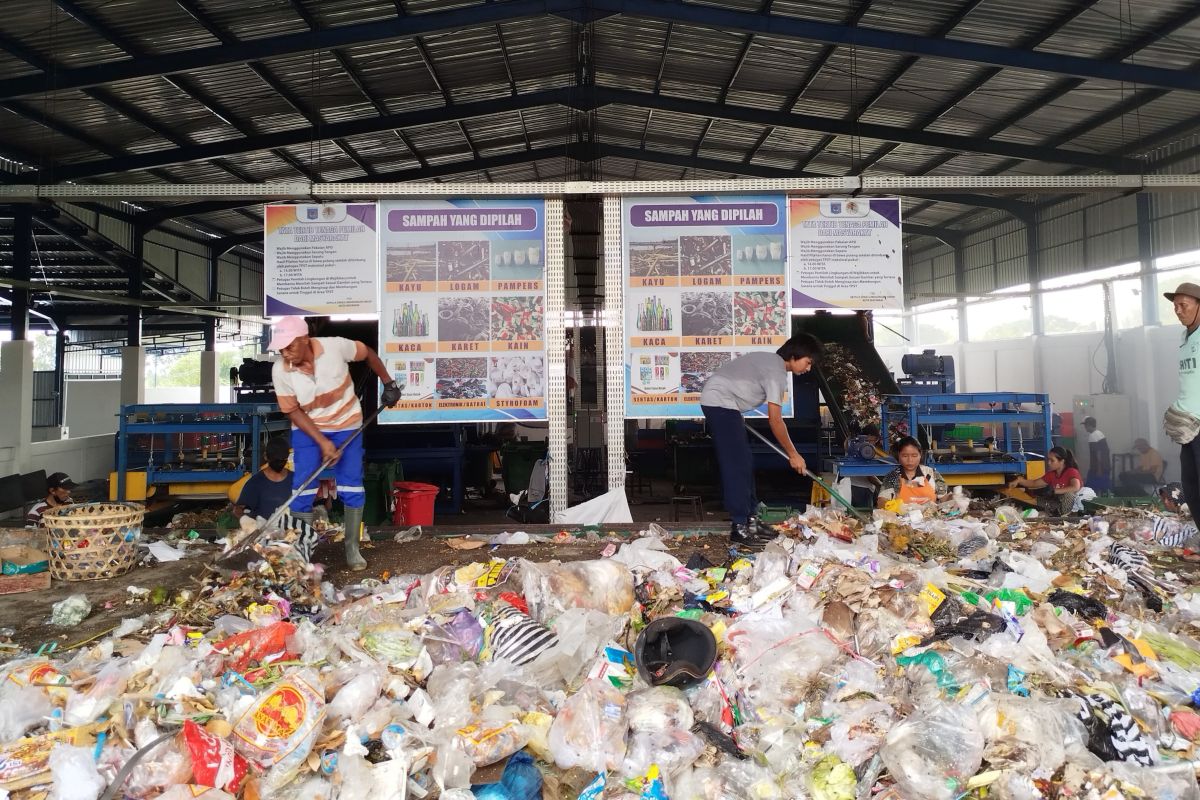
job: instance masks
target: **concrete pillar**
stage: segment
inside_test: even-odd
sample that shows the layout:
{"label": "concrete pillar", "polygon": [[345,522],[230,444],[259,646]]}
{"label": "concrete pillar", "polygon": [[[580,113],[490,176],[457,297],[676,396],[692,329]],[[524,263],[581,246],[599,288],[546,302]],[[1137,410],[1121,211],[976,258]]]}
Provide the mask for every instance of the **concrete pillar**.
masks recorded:
{"label": "concrete pillar", "polygon": [[219,365],[218,353],[211,350],[205,350],[200,353],[200,403],[217,403],[222,401],[218,396],[220,384]]}
{"label": "concrete pillar", "polygon": [[145,403],[145,379],[147,348],[138,346],[129,346],[121,349],[122,355],[121,386],[121,405],[141,404]]}
{"label": "concrete pillar", "polygon": [[5,409],[6,423],[0,426],[0,463],[9,465],[0,470],[6,474],[28,471],[32,438],[33,406],[33,343],[27,339],[0,343],[0,408]]}

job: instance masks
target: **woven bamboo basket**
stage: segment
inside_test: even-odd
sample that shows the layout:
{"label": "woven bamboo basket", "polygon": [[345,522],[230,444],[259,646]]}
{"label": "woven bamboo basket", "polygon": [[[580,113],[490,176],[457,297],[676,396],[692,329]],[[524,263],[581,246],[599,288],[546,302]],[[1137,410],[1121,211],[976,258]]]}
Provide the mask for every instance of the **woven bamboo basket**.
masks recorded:
{"label": "woven bamboo basket", "polygon": [[121,575],[129,571],[136,562],[145,509],[140,503],[93,502],[76,504],[45,510],[42,523],[48,532],[50,572],[53,578],[68,581],[100,580]]}

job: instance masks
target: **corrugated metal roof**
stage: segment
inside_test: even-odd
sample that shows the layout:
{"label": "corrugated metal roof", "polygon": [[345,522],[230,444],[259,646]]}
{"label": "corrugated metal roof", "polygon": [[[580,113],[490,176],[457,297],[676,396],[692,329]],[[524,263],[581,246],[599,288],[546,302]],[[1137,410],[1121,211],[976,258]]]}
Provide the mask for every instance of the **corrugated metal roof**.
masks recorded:
{"label": "corrugated metal roof", "polygon": [[[590,175],[618,178],[659,179],[734,175],[744,162],[755,168],[836,176],[849,174],[1016,175],[1067,174],[1081,170],[1059,160],[1017,160],[988,152],[998,142],[1108,154],[1127,149],[1156,158],[1178,158],[1169,170],[1196,171],[1187,121],[1197,116],[1195,93],[990,66],[965,59],[914,57],[905,52],[811,41],[801,28],[796,36],[723,30],[690,21],[642,19],[636,6],[584,25],[563,14],[479,23],[474,10],[502,11],[505,4],[476,0],[365,0],[195,0],[203,22],[165,0],[75,0],[86,13],[77,20],[48,3],[7,4],[0,34],[29,51],[28,61],[0,49],[0,80],[37,73],[33,63],[52,63],[56,70],[143,62],[131,54],[159,55],[213,47],[221,41],[270,42],[274,37],[433,13],[457,15],[462,28],[420,36],[371,37],[332,52],[318,49],[267,50],[260,64],[231,63],[159,75],[139,74],[92,88],[71,88],[18,98],[0,116],[0,155],[18,153],[52,179],[51,167],[98,163],[96,181],[133,183],[165,181],[298,180],[301,170],[325,180],[358,180],[368,171],[441,181],[554,179],[584,174],[567,156],[581,127],[600,148],[645,148],[640,159],[607,157],[590,165]],[[777,0],[769,6],[773,15],[843,24],[860,13],[863,28],[1011,47],[1033,44],[1041,52],[1110,58],[1141,38],[1149,42],[1129,63],[1187,70],[1200,52],[1200,21],[1187,22],[1155,40],[1153,32],[1193,10],[1190,0],[907,0]],[[577,110],[556,104],[391,129],[376,121],[380,115],[439,109],[552,89],[569,89],[591,78],[599,87],[642,92],[648,100]],[[905,201],[909,222],[969,229],[988,223],[991,213],[951,202]],[[840,134],[794,128],[786,113],[799,92],[794,113],[903,130],[907,144]],[[779,113],[774,124],[651,109],[656,91],[666,98],[730,104],[729,117],[742,117],[741,109]],[[286,133],[291,144],[208,159],[188,147],[273,133]],[[198,226],[237,234],[256,229],[256,215],[226,209],[200,216]],[[1090,212],[1113,240],[1104,245],[1124,254],[1128,241],[1117,223],[1129,213],[1127,203]],[[976,138],[968,152],[947,151],[921,140],[925,132]],[[759,14],[763,0],[703,0],[693,4]],[[162,168],[130,170],[124,155],[157,153]],[[360,122],[342,145],[329,141],[324,126]],[[482,170],[476,158],[508,162],[530,149],[534,160]],[[1148,101],[1114,120],[1093,124],[1140,97]],[[1074,254],[1073,243],[1060,243],[1053,263],[1065,265]],[[1013,251],[993,265],[997,282],[1019,255]],[[1156,135],[1171,125],[1183,131],[1178,147]],[[586,84],[565,97],[584,104],[590,95]],[[121,40],[109,43],[89,15]],[[1029,105],[1046,92],[1059,96]]]}

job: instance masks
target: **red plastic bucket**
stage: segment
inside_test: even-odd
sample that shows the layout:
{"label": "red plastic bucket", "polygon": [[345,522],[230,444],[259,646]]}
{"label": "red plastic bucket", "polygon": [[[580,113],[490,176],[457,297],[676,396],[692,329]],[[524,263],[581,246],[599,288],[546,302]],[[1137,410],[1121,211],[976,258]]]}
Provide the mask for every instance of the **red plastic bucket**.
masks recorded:
{"label": "red plastic bucket", "polygon": [[432,485],[415,482],[393,482],[393,491],[395,505],[393,516],[393,525],[400,526],[432,525],[434,521],[434,503],[440,488]]}

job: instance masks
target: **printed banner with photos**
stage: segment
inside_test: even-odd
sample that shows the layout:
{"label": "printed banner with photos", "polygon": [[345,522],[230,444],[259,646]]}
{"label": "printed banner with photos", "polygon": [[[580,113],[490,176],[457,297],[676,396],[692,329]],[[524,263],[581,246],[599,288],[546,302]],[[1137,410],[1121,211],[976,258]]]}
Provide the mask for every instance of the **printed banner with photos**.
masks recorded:
{"label": "printed banner with photos", "polygon": [[471,199],[387,201],[381,204],[381,242],[384,280],[380,332],[380,354],[404,390],[398,404],[380,414],[380,423],[485,422],[546,419],[544,200],[539,198]]}
{"label": "printed banner with photos", "polygon": [[[632,418],[702,417],[699,401],[702,385],[715,370],[738,355],[753,351],[777,349],[789,337],[786,200],[783,196],[633,197],[623,199],[622,219],[625,277],[625,326],[626,416]],[[751,416],[766,414],[764,407],[747,413]],[[783,414],[791,416],[790,397]]]}

